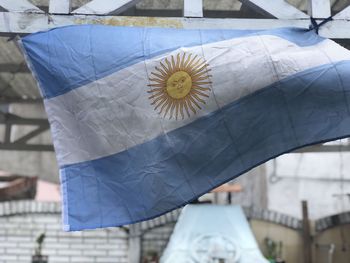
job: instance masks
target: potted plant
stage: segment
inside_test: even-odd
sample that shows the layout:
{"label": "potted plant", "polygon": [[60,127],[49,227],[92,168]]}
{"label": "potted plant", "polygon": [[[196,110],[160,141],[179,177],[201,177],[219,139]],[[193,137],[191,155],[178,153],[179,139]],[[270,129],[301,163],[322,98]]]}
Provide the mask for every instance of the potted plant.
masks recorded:
{"label": "potted plant", "polygon": [[272,263],[285,263],[285,262],[282,258],[282,249],[283,245],[282,241],[278,242],[278,243],[269,238],[265,238],[265,240],[264,240],[267,251],[267,259]]}
{"label": "potted plant", "polygon": [[39,235],[36,240],[36,244],[35,253],[32,257],[32,263],[48,263],[48,256],[44,255],[41,254],[42,250],[42,246],[45,238],[45,233],[43,233]]}

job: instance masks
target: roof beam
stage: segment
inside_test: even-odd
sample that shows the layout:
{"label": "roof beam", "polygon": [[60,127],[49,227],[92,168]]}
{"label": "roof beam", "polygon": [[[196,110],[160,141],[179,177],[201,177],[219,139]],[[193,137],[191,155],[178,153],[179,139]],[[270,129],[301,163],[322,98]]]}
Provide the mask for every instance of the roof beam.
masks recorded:
{"label": "roof beam", "polygon": [[26,0],[0,0],[0,6],[9,11],[10,12],[20,12],[39,13],[44,13],[44,11],[43,11],[37,7]]}
{"label": "roof beam", "polygon": [[37,127],[37,128],[30,132],[18,139],[12,142],[14,144],[25,144],[31,139],[39,135],[45,131],[46,131],[50,128],[48,126],[44,125],[40,126]]}
{"label": "roof beam", "polygon": [[298,9],[283,0],[274,0],[272,4],[270,0],[240,0],[242,3],[256,10],[257,11],[263,12],[271,15],[276,18],[281,19],[293,19],[308,18],[308,16],[304,13]]}
{"label": "roof beam", "polygon": [[0,72],[17,73],[26,73],[30,71],[28,69],[23,62],[23,64],[3,63],[0,63]]}
{"label": "roof beam", "polygon": [[26,144],[20,143],[22,144],[16,143],[0,143],[0,150],[17,151],[43,151],[50,152],[54,151],[54,149],[53,145],[49,145],[33,144]]}
{"label": "roof beam", "polygon": [[343,10],[334,16],[334,19],[339,19],[350,20],[350,6],[347,7]]}
{"label": "roof beam", "polygon": [[112,13],[115,14],[119,14],[123,12],[132,6],[136,5],[140,0],[94,0],[71,12],[74,14],[85,14],[100,15],[104,15]]}
{"label": "roof beam", "polygon": [[[12,97],[1,97],[0,95],[0,115],[1,113],[1,108],[3,105],[14,104],[34,104],[41,103],[44,101],[40,98],[30,98]],[[1,124],[1,120],[0,118],[0,122]]]}
{"label": "roof beam", "polygon": [[1,111],[0,112],[0,123],[1,123],[5,122],[6,118],[5,113]]}
{"label": "roof beam", "polygon": [[[80,15],[52,15],[48,16],[44,14],[33,14],[6,12],[0,12],[0,34],[9,35],[10,32],[12,35],[19,34],[27,34],[61,26],[84,24],[99,24],[119,26],[135,26],[154,27],[177,28],[200,29],[267,29],[283,27],[295,27],[308,28],[310,24],[309,18],[305,19],[232,19],[228,18],[224,19],[202,18],[183,18],[175,17],[171,18],[149,17],[108,16]],[[350,38],[350,21],[344,20],[334,20],[321,27],[319,33],[321,36],[329,38],[338,38],[343,39]]]}
{"label": "roof beam", "polygon": [[[3,140],[0,144],[0,150],[28,151],[53,151],[54,149],[53,145],[49,144],[29,144],[28,141],[33,138],[34,138],[49,129],[49,124],[47,119],[31,118],[23,118],[19,116],[9,113],[4,114],[0,114],[0,124],[5,125],[5,131]],[[12,133],[11,133],[13,125],[26,125],[35,126],[36,128],[16,140],[12,141],[11,138]]]}
{"label": "roof beam", "polygon": [[69,14],[71,10],[71,0],[50,0],[49,5],[49,13],[52,14]]}
{"label": "roof beam", "polygon": [[184,17],[203,17],[203,0],[184,0]]}
{"label": "roof beam", "polygon": [[331,16],[331,5],[330,0],[308,0],[308,9],[309,15],[315,18],[327,18]]}

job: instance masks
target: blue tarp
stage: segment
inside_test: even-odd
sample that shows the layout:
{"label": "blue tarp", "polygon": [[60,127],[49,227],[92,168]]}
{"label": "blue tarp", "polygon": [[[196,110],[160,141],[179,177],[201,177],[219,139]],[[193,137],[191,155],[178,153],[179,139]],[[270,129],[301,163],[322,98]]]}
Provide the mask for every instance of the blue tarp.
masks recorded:
{"label": "blue tarp", "polygon": [[267,263],[268,261],[263,256],[254,237],[247,220],[241,207],[230,205],[225,206],[219,205],[188,205],[183,210],[176,225],[173,233],[161,259],[161,263],[213,263],[217,262],[234,263]]}

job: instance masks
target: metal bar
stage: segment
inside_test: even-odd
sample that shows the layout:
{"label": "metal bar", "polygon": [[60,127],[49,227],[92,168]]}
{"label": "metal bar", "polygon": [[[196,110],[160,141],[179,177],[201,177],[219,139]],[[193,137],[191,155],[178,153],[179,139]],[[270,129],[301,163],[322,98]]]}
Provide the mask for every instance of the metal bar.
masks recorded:
{"label": "metal bar", "polygon": [[39,126],[38,128],[32,131],[18,139],[14,141],[13,140],[13,144],[24,144],[29,140],[33,138],[43,132],[49,129],[49,126]]}
{"label": "metal bar", "polygon": [[123,12],[132,6],[136,5],[140,0],[94,0],[89,2],[81,7],[77,9],[72,12],[74,14],[94,14],[103,15],[112,13],[115,14],[119,14]]}
{"label": "metal bar", "polygon": [[315,18],[328,18],[330,15],[331,17],[331,5],[330,0],[308,0],[308,11],[309,15]]}
{"label": "metal bar", "polygon": [[[139,17],[117,16],[74,15],[58,15],[32,14],[5,12],[0,12],[0,32],[5,34],[12,33],[12,35],[21,34],[26,34],[66,25],[91,24],[99,24],[119,26],[135,26],[154,27],[177,28],[200,29],[267,29],[283,27],[295,27],[308,28],[310,24],[309,19],[227,19],[205,18],[181,18]],[[319,34],[328,38],[350,38],[350,21],[344,20],[334,20],[321,27]]]}
{"label": "metal bar", "polygon": [[71,10],[71,0],[50,0],[49,5],[49,13],[52,14],[69,14]]}
{"label": "metal bar", "polygon": [[22,151],[54,151],[54,147],[51,145],[30,144],[23,144],[5,143],[0,143],[0,150]]}
{"label": "metal bar", "polygon": [[0,0],[0,6],[7,10],[11,12],[20,12],[39,13],[44,13],[44,11],[43,11],[37,7],[26,0]]}
{"label": "metal bar", "polygon": [[203,0],[184,0],[184,17],[203,17]]}
{"label": "metal bar", "polygon": [[243,4],[248,6],[259,12],[263,11],[263,12],[271,15],[279,19],[298,19],[303,18],[301,19],[309,18],[309,16],[304,13],[290,4],[283,0],[274,0],[272,5],[271,0],[240,0]]}

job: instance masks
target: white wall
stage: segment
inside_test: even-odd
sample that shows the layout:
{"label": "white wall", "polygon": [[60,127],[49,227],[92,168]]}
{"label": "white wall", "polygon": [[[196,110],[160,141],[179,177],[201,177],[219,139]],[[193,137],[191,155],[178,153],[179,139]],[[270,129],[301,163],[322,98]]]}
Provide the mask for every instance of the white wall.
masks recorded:
{"label": "white wall", "polygon": [[273,172],[273,164],[271,160],[267,165],[268,183],[268,208],[274,210],[301,218],[301,200],[307,200],[309,207],[309,215],[311,219],[317,219],[325,216],[350,210],[350,197],[346,194],[350,194],[350,153],[305,153],[303,154],[288,154],[277,158],[277,175],[280,180],[274,183],[269,180]]}

